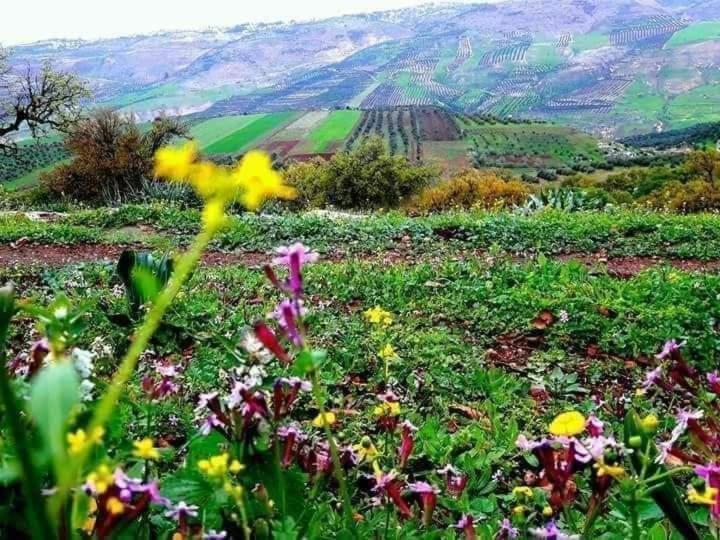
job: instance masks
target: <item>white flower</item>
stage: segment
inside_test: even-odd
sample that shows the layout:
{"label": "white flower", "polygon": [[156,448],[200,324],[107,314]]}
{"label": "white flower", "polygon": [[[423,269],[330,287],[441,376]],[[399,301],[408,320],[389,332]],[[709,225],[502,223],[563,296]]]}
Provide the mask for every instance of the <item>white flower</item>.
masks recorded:
{"label": "white flower", "polygon": [[86,379],[92,375],[93,369],[93,363],[95,356],[92,352],[77,348],[73,348],[71,354],[71,358],[73,362],[74,366],[81,378]]}

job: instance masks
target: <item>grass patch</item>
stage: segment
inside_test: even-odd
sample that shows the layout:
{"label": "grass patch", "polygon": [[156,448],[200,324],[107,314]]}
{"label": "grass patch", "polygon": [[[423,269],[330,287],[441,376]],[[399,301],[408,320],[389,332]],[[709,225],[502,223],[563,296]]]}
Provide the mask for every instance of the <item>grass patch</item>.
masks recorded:
{"label": "grass patch", "polygon": [[319,125],[309,133],[308,138],[311,144],[313,152],[323,152],[328,150],[332,143],[344,140],[350,133],[362,115],[362,111],[348,110],[342,111],[335,111]]}
{"label": "grass patch", "polygon": [[242,151],[252,144],[258,142],[264,138],[270,133],[279,127],[297,116],[296,112],[282,112],[263,115],[241,128],[221,139],[207,146],[204,150],[210,154],[225,153],[233,153]]}
{"label": "grass patch", "polygon": [[701,21],[693,24],[675,33],[666,44],[664,48],[673,48],[709,40],[720,39],[720,21]]}

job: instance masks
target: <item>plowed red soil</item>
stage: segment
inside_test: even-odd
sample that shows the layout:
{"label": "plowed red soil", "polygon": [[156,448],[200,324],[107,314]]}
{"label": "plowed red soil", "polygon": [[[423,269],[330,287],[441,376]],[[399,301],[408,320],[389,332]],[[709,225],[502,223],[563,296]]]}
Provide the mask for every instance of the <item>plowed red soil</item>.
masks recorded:
{"label": "plowed red soil", "polygon": [[[0,245],[0,267],[14,266],[55,267],[88,262],[115,262],[127,246],[142,250],[142,246],[130,246],[103,244],[81,244],[69,246],[23,243],[16,245]],[[607,258],[602,254],[567,254],[555,257],[562,261],[576,261],[600,271],[606,271],[612,276],[623,279],[631,278],[649,267],[668,264],[679,270],[701,272],[720,272],[720,260],[710,260],[706,261],[649,257],[627,257]],[[268,262],[272,254],[260,252],[241,252],[237,253],[207,252],[203,259],[203,264],[210,266],[237,265],[258,267]],[[384,265],[411,264],[433,260],[432,256],[417,255],[408,250],[400,248],[395,250],[389,250],[370,256],[356,256],[358,260],[380,263]],[[355,257],[338,253],[322,257],[325,262],[341,262]],[[456,254],[455,258],[459,260],[485,257],[484,253],[468,251]],[[528,259],[517,258],[518,263]]]}

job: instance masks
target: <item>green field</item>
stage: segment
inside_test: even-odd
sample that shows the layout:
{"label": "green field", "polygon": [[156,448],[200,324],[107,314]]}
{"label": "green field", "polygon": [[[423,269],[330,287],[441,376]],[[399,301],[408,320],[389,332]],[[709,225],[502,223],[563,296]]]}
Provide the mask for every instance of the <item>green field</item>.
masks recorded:
{"label": "green field", "polygon": [[252,121],[248,124],[211,144],[204,149],[208,153],[212,154],[240,152],[253,143],[267,136],[273,131],[297,116],[296,112],[281,112],[262,115]]}
{"label": "green field", "polygon": [[309,133],[308,138],[312,146],[312,152],[318,153],[327,151],[331,144],[337,142],[342,142],[350,133],[362,115],[362,111],[348,110],[334,111],[321,124],[316,127]]}
{"label": "green field", "polygon": [[602,47],[609,45],[609,36],[598,32],[590,32],[592,33],[574,36],[571,45],[572,49],[576,52],[581,52]]}
{"label": "green field", "polygon": [[253,115],[239,115],[214,118],[207,120],[195,125],[191,129],[191,135],[198,143],[201,148],[205,148],[221,140],[246,126],[264,116],[264,114],[257,114]]}
{"label": "green field", "polygon": [[675,33],[665,46],[667,48],[671,48],[689,44],[697,43],[712,39],[720,39],[720,21],[706,21],[695,23]]}
{"label": "green field", "polygon": [[702,118],[705,122],[720,121],[720,85],[715,84],[698,87],[669,101],[666,111],[670,122],[672,126],[677,128],[684,127],[697,123],[697,119]]}

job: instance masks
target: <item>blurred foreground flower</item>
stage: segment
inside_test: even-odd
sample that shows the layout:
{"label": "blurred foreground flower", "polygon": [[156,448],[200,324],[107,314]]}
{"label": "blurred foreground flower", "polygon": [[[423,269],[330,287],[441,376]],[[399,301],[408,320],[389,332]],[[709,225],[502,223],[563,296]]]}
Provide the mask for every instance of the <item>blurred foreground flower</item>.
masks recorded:
{"label": "blurred foreground flower", "polygon": [[256,210],[267,200],[272,198],[291,199],[297,195],[292,187],[283,184],[282,176],[273,169],[269,155],[259,151],[248,152],[240,162],[233,168],[222,167],[209,161],[198,161],[197,144],[188,143],[181,147],[168,147],[160,149],[155,156],[155,175],[171,180],[190,184],[204,201],[203,224],[208,229],[215,231],[224,224],[226,208],[232,203],[238,201],[249,210]]}

